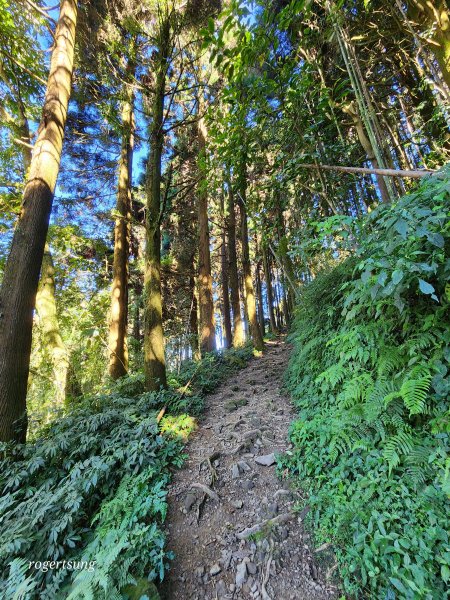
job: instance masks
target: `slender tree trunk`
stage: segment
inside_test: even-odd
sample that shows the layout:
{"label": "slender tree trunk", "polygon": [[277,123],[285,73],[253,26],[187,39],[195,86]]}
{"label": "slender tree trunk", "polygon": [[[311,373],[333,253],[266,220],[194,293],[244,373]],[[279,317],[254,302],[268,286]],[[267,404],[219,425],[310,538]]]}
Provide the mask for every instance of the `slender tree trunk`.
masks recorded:
{"label": "slender tree trunk", "polygon": [[258,261],[255,268],[256,276],[256,285],[258,300],[259,324],[262,338],[264,338],[265,332],[265,323],[263,303],[262,285],[261,281],[260,270],[260,262]]}
{"label": "slender tree trunk", "polygon": [[15,230],[9,256],[5,268],[0,297],[0,385],[0,441],[16,440],[22,442],[26,439],[27,420],[26,415],[26,397],[31,347],[33,312],[54,194],[61,156],[64,131],[71,88],[77,11],[76,0],[62,0],[57,24],[43,111],[23,198],[21,213]]}
{"label": "slender tree trunk", "polygon": [[191,309],[189,319],[189,323],[191,344],[193,357],[195,360],[199,360],[201,358],[199,350],[199,342],[198,333],[199,329],[198,324],[198,307],[197,292],[195,280],[194,269],[194,265],[193,263],[192,274],[189,279],[189,286],[192,300],[191,303]]}
{"label": "slender tree trunk", "polygon": [[274,285],[275,309],[277,325],[277,328],[279,332],[283,330],[284,325],[283,320],[283,316],[281,308],[280,289],[280,284],[278,276],[277,269],[272,265],[272,271],[274,274]]}
{"label": "slender tree trunk", "polygon": [[266,283],[267,305],[268,303],[269,316],[271,331],[275,335],[279,334],[275,318],[274,307],[274,301],[272,285],[272,280],[270,268],[266,246],[262,245],[263,269]]}
{"label": "slender tree trunk", "polygon": [[67,349],[61,336],[57,315],[55,296],[55,271],[52,257],[48,245],[46,244],[42,265],[40,281],[36,299],[36,308],[45,343],[45,348],[49,353],[52,366],[55,386],[56,390],[55,401],[56,404],[63,404],[65,400],[67,383],[67,376],[69,365],[69,357]]}
{"label": "slender tree trunk", "polygon": [[[229,279],[226,240],[226,230],[224,225],[222,232],[221,259],[221,273],[222,293],[223,325],[224,345],[225,349],[231,347],[232,341],[232,333],[230,311],[229,284],[228,283]],[[223,217],[224,215],[224,200],[222,195],[221,197],[221,211]]]}
{"label": "slender tree trunk", "polygon": [[[127,328],[128,324],[128,291],[129,259],[131,228],[131,207],[132,167],[134,136],[134,115],[133,111],[134,97],[133,86],[125,84],[126,90],[126,95],[122,108],[122,140],[121,153],[119,161],[118,186],[114,238],[113,280],[111,298],[111,312],[109,328],[109,374],[114,379],[124,376],[128,370]],[[130,76],[134,74],[134,66],[130,61],[127,71]]]}
{"label": "slender tree trunk", "polygon": [[141,339],[141,319],[140,315],[141,303],[141,289],[140,285],[134,285],[134,303],[133,326],[133,336],[135,340],[140,341]]}
{"label": "slender tree trunk", "polygon": [[254,289],[252,279],[250,258],[248,233],[247,214],[245,204],[245,191],[242,186],[240,191],[241,195],[240,211],[241,213],[241,233],[242,255],[242,263],[245,292],[245,300],[246,312],[249,324],[250,334],[254,345],[257,350],[263,350],[264,345],[257,319],[256,310],[256,305]]}
{"label": "slender tree trunk", "polygon": [[230,183],[228,183],[228,248],[229,270],[229,282],[231,302],[231,306],[233,314],[233,347],[237,347],[242,346],[245,342],[243,326],[240,305],[238,272],[237,263],[236,240],[236,227],[235,208],[233,194]]}
{"label": "slender tree trunk", "polygon": [[208,217],[208,199],[206,169],[206,127],[203,119],[200,119],[198,127],[198,159],[199,171],[201,175],[198,190],[198,212],[199,246],[198,283],[199,318],[199,327],[200,349],[202,354],[208,352],[214,351],[216,347],[213,294],[211,270],[210,243]]}
{"label": "slender tree trunk", "polygon": [[73,363],[73,357],[69,357],[68,371],[67,374],[66,397],[66,401],[70,402],[82,396],[83,392],[81,384],[77,376],[77,372]]}
{"label": "slender tree trunk", "polygon": [[163,122],[164,118],[164,101],[167,63],[170,41],[170,20],[166,17],[161,25],[155,88],[152,114],[153,120],[151,129],[150,148],[150,154],[147,166],[147,178],[146,189],[147,197],[146,230],[145,266],[144,277],[144,365],[146,388],[150,392],[166,386],[166,374],[164,340],[162,321],[161,266],[161,163],[164,140]]}

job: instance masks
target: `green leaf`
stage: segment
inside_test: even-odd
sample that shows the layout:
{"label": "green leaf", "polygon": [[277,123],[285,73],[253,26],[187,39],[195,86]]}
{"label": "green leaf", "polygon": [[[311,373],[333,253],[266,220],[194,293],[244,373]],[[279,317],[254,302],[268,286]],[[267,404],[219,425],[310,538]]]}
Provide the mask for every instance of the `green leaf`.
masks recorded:
{"label": "green leaf", "polygon": [[392,276],[392,282],[395,284],[393,285],[398,285],[403,278],[404,274],[402,270],[398,269],[397,269],[393,271]]}
{"label": "green leaf", "polygon": [[429,295],[434,293],[435,292],[435,288],[429,283],[424,280],[419,278],[419,288],[422,293]]}
{"label": "green leaf", "polygon": [[431,232],[427,234],[427,238],[429,242],[436,246],[440,248],[443,248],[445,243],[444,238],[441,234],[437,233],[433,233]]}
{"label": "green leaf", "polygon": [[398,219],[400,220],[397,220],[394,226],[395,230],[405,239],[407,235],[408,230],[408,226],[407,222],[403,219]]}
{"label": "green leaf", "polygon": [[392,584],[397,590],[406,595],[408,594],[408,590],[407,589],[399,579],[392,577],[389,578],[389,579]]}
{"label": "green leaf", "polygon": [[369,281],[372,275],[371,271],[367,270],[366,270],[362,273],[361,277],[361,281],[365,284]]}

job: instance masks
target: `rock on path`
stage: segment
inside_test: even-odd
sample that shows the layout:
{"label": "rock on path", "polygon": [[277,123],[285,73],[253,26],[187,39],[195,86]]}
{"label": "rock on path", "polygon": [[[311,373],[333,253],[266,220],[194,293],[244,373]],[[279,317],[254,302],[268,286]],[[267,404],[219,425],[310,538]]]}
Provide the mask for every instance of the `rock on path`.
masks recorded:
{"label": "rock on path", "polygon": [[318,563],[309,535],[302,528],[302,516],[292,510],[298,497],[288,484],[278,479],[272,455],[287,450],[287,432],[294,415],[289,400],[280,393],[281,379],[286,366],[289,349],[283,341],[267,343],[267,350],[261,358],[255,358],[206,399],[205,411],[199,429],[192,437],[187,448],[189,457],[181,470],[176,473],[169,489],[169,508],[167,522],[168,549],[174,551],[175,557],[160,590],[162,600],[327,600],[338,597],[336,585],[331,581],[335,561],[331,555]]}

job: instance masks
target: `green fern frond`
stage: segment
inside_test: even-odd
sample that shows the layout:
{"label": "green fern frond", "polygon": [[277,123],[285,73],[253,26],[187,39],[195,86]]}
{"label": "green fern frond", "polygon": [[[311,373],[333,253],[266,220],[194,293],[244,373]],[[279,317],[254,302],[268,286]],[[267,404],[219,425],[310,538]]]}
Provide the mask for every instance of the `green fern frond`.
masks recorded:
{"label": "green fern frond", "polygon": [[419,378],[405,378],[400,390],[400,394],[404,402],[406,407],[409,411],[410,415],[422,414],[426,406],[426,402],[432,378],[429,372],[420,376],[420,372],[411,372],[410,377],[419,376]]}
{"label": "green fern frond", "polygon": [[402,455],[408,455],[414,446],[414,439],[408,431],[403,430],[386,440],[384,444],[383,455],[387,461],[389,466],[389,472],[391,473],[393,468],[399,465]]}

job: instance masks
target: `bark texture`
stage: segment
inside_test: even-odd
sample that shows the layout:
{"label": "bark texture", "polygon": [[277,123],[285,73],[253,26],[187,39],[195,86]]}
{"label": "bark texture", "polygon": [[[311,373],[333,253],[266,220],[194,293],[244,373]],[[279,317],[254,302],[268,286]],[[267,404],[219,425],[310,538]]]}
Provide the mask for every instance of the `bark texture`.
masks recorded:
{"label": "bark texture", "polygon": [[200,119],[198,126],[198,163],[200,175],[200,180],[197,192],[198,210],[199,249],[198,270],[198,291],[199,313],[199,340],[201,353],[210,352],[216,350],[213,295],[211,269],[210,244],[208,217],[208,199],[206,173],[206,127],[203,119]]}
{"label": "bark texture", "polygon": [[[109,374],[114,380],[127,374],[128,366],[127,328],[128,322],[128,289],[130,238],[131,232],[131,211],[132,165],[134,134],[134,125],[133,104],[134,96],[133,87],[126,85],[126,95],[122,108],[122,136],[121,153],[119,161],[118,186],[114,235],[113,280],[111,296],[111,308],[109,330]],[[127,70],[129,74],[133,74],[134,66],[130,63]]]}
{"label": "bark texture", "polygon": [[63,404],[66,398],[67,378],[69,366],[69,354],[61,335],[57,315],[55,288],[55,270],[53,260],[48,245],[46,245],[42,265],[39,286],[36,298],[36,308],[45,343],[45,349],[48,353],[52,366],[56,394],[54,404]]}
{"label": "bark texture", "polygon": [[32,335],[33,312],[56,182],[58,174],[72,78],[77,11],[76,0],[62,0],[58,19],[42,116],[34,149],[20,215],[14,234],[10,252],[5,268],[0,298],[0,441],[16,440],[24,443],[26,437],[27,422],[26,413],[26,398]]}
{"label": "bark texture", "polygon": [[144,284],[144,365],[146,389],[151,392],[167,385],[166,378],[165,353],[162,317],[161,271],[161,162],[164,139],[163,123],[164,119],[164,100],[167,64],[170,42],[170,22],[167,16],[161,23],[159,35],[159,45],[156,68],[156,78],[152,113],[153,117],[150,140],[150,154],[147,166],[147,185],[146,238]]}
{"label": "bark texture", "polygon": [[256,279],[256,285],[258,300],[258,316],[259,324],[261,332],[261,335],[264,339],[265,331],[265,326],[264,313],[263,302],[262,285],[260,271],[260,262],[258,262],[255,269]]}
{"label": "bark texture", "polygon": [[228,238],[229,281],[231,305],[233,316],[233,347],[237,347],[242,346],[245,342],[244,332],[241,313],[239,290],[239,283],[237,263],[236,240],[236,225],[235,208],[233,194],[230,183],[228,186],[228,220],[227,224]]}
{"label": "bark texture", "polygon": [[257,350],[263,350],[263,341],[260,328],[257,320],[255,295],[252,278],[250,258],[249,247],[248,232],[247,215],[244,198],[243,197],[240,205],[241,217],[241,233],[242,255],[242,263],[245,292],[245,303],[250,332],[251,337],[254,345]]}
{"label": "bark texture", "polygon": [[279,334],[276,322],[274,308],[274,300],[272,286],[272,281],[269,260],[268,256],[268,252],[265,246],[263,244],[262,248],[263,266],[264,276],[266,283],[266,287],[267,301],[269,313],[270,327],[273,334],[275,335]]}
{"label": "bark texture", "polygon": [[[229,278],[226,239],[226,231],[224,227],[222,234],[221,259],[221,272],[222,294],[223,329],[224,347],[227,348],[231,347],[232,341],[232,334],[230,310],[229,285]],[[221,203],[222,215],[224,211],[224,204],[222,196]]]}

